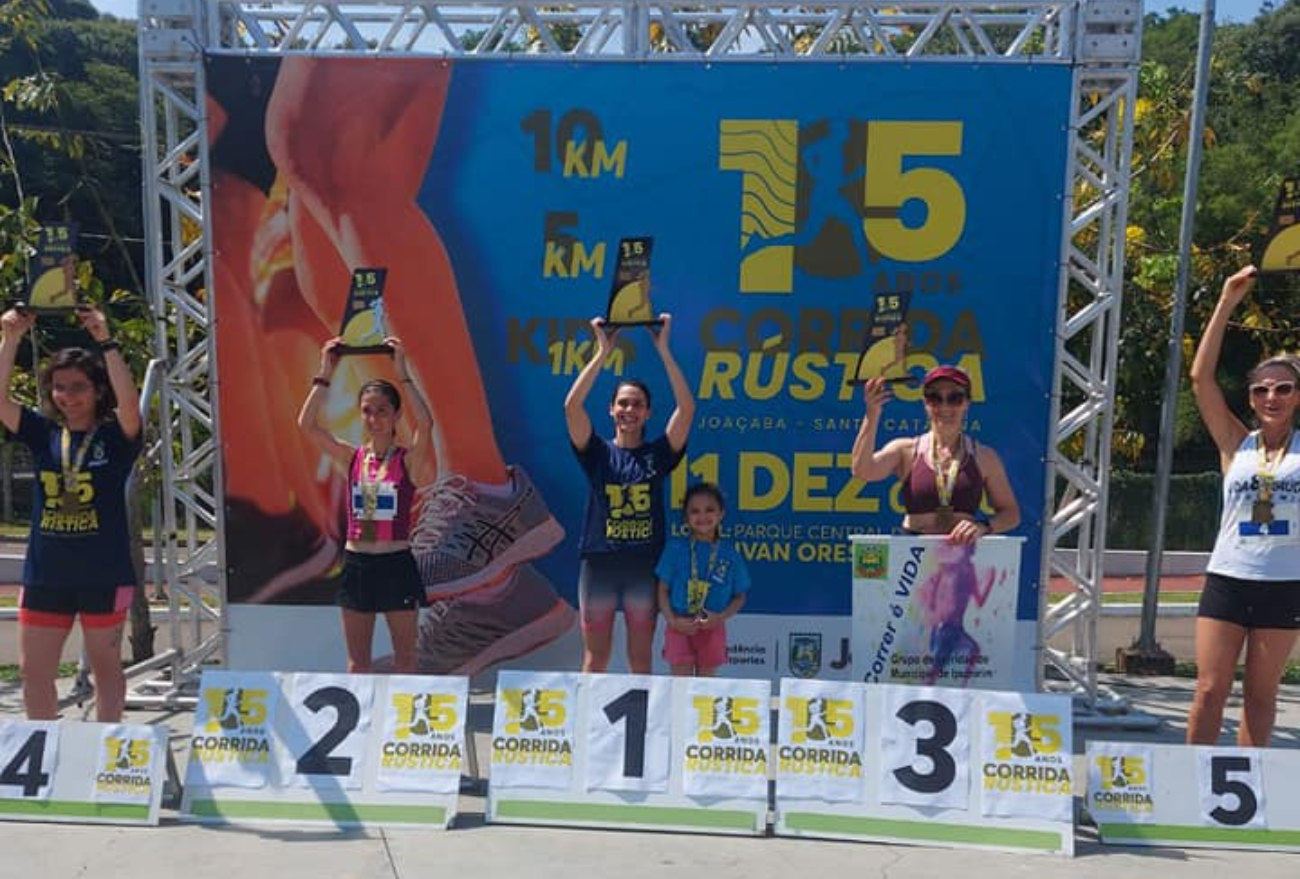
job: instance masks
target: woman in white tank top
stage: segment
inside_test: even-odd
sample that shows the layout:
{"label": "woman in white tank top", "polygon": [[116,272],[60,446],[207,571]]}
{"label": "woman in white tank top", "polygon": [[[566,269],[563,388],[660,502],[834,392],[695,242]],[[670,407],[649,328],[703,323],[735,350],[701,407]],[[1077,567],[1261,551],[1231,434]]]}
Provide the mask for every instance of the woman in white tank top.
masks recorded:
{"label": "woman in white tank top", "polygon": [[1224,704],[1232,688],[1238,658],[1245,647],[1242,719],[1236,740],[1243,746],[1267,746],[1273,729],[1280,678],[1300,632],[1300,437],[1295,430],[1295,416],[1300,403],[1300,358],[1283,353],[1263,361],[1248,374],[1249,404],[1258,428],[1250,430],[1230,408],[1215,376],[1229,317],[1254,285],[1257,269],[1249,265],[1226,279],[1217,305],[1202,335],[1191,369],[1191,381],[1198,409],[1219,451],[1224,478],[1223,513],[1198,612],[1196,632],[1197,687],[1188,722],[1188,744],[1214,744],[1220,736]]}

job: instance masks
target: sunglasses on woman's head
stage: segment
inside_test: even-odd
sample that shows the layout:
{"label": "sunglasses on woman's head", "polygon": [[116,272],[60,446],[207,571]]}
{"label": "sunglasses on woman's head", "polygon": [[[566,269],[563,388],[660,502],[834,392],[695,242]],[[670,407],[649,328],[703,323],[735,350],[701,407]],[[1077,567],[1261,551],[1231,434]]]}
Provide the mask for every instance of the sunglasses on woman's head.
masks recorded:
{"label": "sunglasses on woman's head", "polygon": [[1258,383],[1249,385],[1249,390],[1252,397],[1261,399],[1265,398],[1271,393],[1278,397],[1290,397],[1296,388],[1296,383],[1287,381],[1272,383]]}
{"label": "sunglasses on woman's head", "polygon": [[951,391],[947,393],[943,393],[938,391],[925,391],[924,396],[925,401],[932,404],[943,404],[951,406],[955,406],[963,404],[967,399],[967,394],[963,391]]}

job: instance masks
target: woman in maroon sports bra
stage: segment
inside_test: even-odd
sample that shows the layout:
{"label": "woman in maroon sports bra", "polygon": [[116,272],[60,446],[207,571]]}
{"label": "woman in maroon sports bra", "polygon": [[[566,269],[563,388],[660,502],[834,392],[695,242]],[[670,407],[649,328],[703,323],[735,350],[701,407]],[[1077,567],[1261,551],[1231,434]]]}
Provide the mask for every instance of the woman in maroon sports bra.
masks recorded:
{"label": "woman in maroon sports bra", "polygon": [[[1000,458],[992,448],[978,443],[962,431],[970,403],[970,377],[955,366],[939,366],[927,373],[922,384],[930,430],[922,436],[896,438],[877,451],[876,435],[884,405],[891,395],[884,378],[871,379],[864,386],[866,412],[852,450],[852,473],[866,483],[894,476],[902,482],[901,495],[906,511],[902,529],[915,534],[948,535],[952,543],[972,543],[985,534],[1005,532],[1015,528],[1021,519],[1018,505]],[[994,514],[985,520],[980,514],[980,503],[985,496]]]}
{"label": "woman in maroon sports bra", "polygon": [[[876,434],[884,404],[891,395],[883,378],[867,381],[864,391],[867,410],[852,451],[853,474],[867,483],[893,475],[902,481],[901,495],[906,511],[902,529],[911,534],[948,535],[948,547],[939,554],[940,567],[918,590],[917,599],[930,634],[928,684],[938,682],[950,665],[974,670],[981,654],[980,646],[964,628],[964,618],[971,600],[983,607],[994,584],[988,576],[979,576],[972,562],[973,545],[981,536],[1011,530],[1020,523],[1019,508],[1002,463],[995,451],[962,432],[970,401],[970,377],[958,367],[940,365],[925,375],[922,388],[931,430],[922,436],[893,439],[877,452]],[[986,496],[994,515],[986,519],[980,516],[981,501]]]}

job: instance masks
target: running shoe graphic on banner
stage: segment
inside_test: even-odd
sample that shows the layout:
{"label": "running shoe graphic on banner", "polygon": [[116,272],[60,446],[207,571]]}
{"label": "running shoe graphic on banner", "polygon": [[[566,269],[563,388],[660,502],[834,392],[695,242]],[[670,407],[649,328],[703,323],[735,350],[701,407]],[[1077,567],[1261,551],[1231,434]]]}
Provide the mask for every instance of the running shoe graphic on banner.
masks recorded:
{"label": "running shoe graphic on banner", "polygon": [[474,482],[457,474],[445,474],[432,485],[419,489],[419,519],[412,529],[411,544],[429,600],[435,602],[492,584],[517,565],[543,556],[564,539],[564,529],[551,514],[531,480],[520,467],[507,468],[513,485],[508,495],[501,498],[480,489]]}

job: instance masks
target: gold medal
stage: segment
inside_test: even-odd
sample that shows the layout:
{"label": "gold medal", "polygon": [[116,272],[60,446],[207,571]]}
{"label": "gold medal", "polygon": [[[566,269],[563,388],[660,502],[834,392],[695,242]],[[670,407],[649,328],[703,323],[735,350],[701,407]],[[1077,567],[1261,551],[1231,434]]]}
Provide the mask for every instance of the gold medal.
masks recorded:
{"label": "gold medal", "polygon": [[955,523],[955,515],[952,507],[946,503],[937,507],[935,514],[935,524],[937,529],[942,533],[946,533],[952,530]]}
{"label": "gold medal", "polygon": [[1275,475],[1287,453],[1291,444],[1292,432],[1289,431],[1284,441],[1271,458],[1264,442],[1263,434],[1259,433],[1256,437],[1258,457],[1258,473],[1259,487],[1256,500],[1251,506],[1251,523],[1261,526],[1260,533],[1265,535],[1269,532],[1267,526],[1275,521],[1272,488]]}
{"label": "gold medal", "polygon": [[696,542],[693,536],[689,541],[688,550],[690,561],[690,571],[687,583],[688,601],[688,614],[698,617],[704,615],[704,607],[711,585],[711,580],[717,561],[718,547],[721,540],[716,540],[712,542],[707,566],[703,577],[699,577],[695,548]]}
{"label": "gold medal", "polygon": [[1273,505],[1271,500],[1265,500],[1261,499],[1253,503],[1251,510],[1251,521],[1256,524],[1265,525],[1272,523],[1274,519]]}
{"label": "gold medal", "polygon": [[709,591],[709,584],[707,580],[691,578],[687,583],[687,590],[688,594],[687,609],[688,615],[695,616],[699,614],[703,608],[704,601]]}
{"label": "gold medal", "polygon": [[360,521],[360,527],[359,540],[363,542],[374,542],[377,538],[377,529],[375,521],[371,519],[364,519]]}
{"label": "gold medal", "polygon": [[66,491],[60,496],[59,503],[59,507],[61,512],[66,515],[74,515],[83,511],[84,506],[78,493],[75,491]]}

